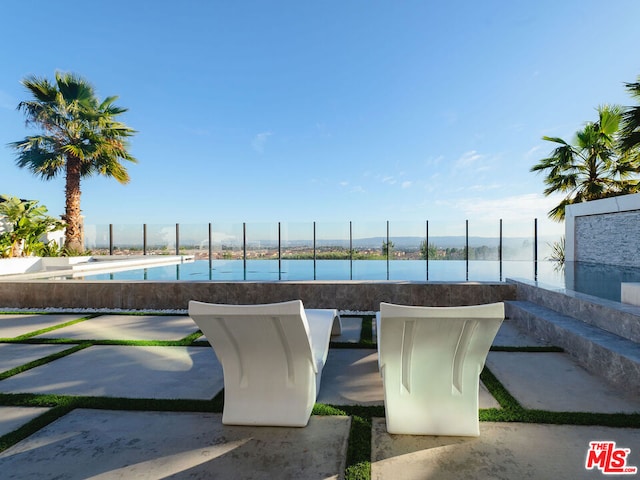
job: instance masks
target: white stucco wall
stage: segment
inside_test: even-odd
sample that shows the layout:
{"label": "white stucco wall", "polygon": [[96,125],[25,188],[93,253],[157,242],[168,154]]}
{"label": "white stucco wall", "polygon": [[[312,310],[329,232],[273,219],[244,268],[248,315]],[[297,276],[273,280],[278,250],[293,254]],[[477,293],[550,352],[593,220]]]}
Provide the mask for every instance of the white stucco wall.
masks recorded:
{"label": "white stucco wall", "polygon": [[640,199],[640,194],[627,195],[571,205],[566,208],[565,223],[565,232],[566,238],[565,255],[566,261],[576,261],[598,263],[611,265],[640,267]]}

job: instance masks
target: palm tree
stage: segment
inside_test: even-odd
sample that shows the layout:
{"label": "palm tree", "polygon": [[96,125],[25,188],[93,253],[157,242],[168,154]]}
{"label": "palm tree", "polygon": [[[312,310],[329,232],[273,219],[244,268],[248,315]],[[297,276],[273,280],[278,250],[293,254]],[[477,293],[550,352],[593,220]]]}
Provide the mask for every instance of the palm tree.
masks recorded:
{"label": "palm tree", "polygon": [[550,156],[541,160],[530,169],[534,172],[547,171],[547,175],[544,181],[547,186],[543,193],[547,196],[556,192],[566,193],[565,198],[548,213],[550,218],[559,221],[564,219],[566,205],[640,191],[637,174],[640,170],[638,157],[617,148],[617,143],[623,112],[622,107],[605,105],[598,108],[599,117],[597,122],[588,122],[582,130],[577,131],[574,146],[559,137],[543,137],[544,140],[560,145],[552,151]]}
{"label": "palm tree", "polygon": [[[621,137],[620,146],[623,152],[627,152],[640,147],[640,105],[632,107],[628,107],[623,114],[623,122],[621,130]],[[640,75],[637,83],[627,83],[626,87],[631,96],[640,101]]]}
{"label": "palm tree", "polygon": [[78,75],[56,72],[54,84],[43,78],[31,76],[21,82],[33,96],[32,100],[21,102],[17,108],[25,113],[27,125],[34,125],[44,130],[41,135],[31,136],[10,145],[18,151],[16,162],[19,167],[26,168],[46,181],[64,173],[66,178],[65,191],[65,214],[62,218],[66,221],[65,246],[69,251],[83,252],[80,199],[81,195],[80,182],[82,178],[98,174],[114,178],[123,185],[129,182],[129,175],[121,160],[136,162],[135,158],[129,154],[127,138],[136,132],[114,118],[128,110],[114,105],[115,95],[99,102],[92,85]]}

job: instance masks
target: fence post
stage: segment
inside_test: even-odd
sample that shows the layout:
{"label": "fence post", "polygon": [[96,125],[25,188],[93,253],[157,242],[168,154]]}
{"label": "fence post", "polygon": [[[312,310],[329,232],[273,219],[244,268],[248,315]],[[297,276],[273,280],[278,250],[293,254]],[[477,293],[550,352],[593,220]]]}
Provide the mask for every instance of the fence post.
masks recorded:
{"label": "fence post", "polygon": [[176,253],[175,253],[177,257],[179,254],[179,225],[180,224],[176,223],[175,231],[176,239]]}
{"label": "fence post", "polygon": [[283,280],[281,275],[282,271],[281,254],[281,222],[278,222],[278,270],[279,280]]}
{"label": "fence post", "polygon": [[317,279],[316,274],[316,263],[317,259],[316,248],[316,223],[314,220],[313,225],[313,262],[314,280],[316,280]]}
{"label": "fence post", "polygon": [[246,237],[246,222],[243,222],[243,276],[245,281],[247,278],[247,258]]}
{"label": "fence post", "polygon": [[143,255],[147,255],[147,223],[143,224]]}
{"label": "fence post", "polygon": [[469,223],[468,219],[466,220],[465,221],[465,251],[466,273],[466,281],[470,280],[469,279]]}
{"label": "fence post", "polygon": [[[211,221],[208,225],[208,253],[209,267],[210,273],[212,270],[212,259],[213,261],[212,252],[212,225]],[[211,276],[210,274],[210,278],[211,280]]]}
{"label": "fence post", "polygon": [[426,259],[426,280],[429,281],[429,222],[430,221],[426,220],[426,237],[425,239],[426,243],[425,248],[426,246],[426,251],[425,255]]}
{"label": "fence post", "polygon": [[503,226],[502,219],[500,219],[499,222],[499,245],[498,249],[499,265],[499,280],[502,281],[503,275]]}
{"label": "fence post", "polygon": [[387,276],[387,280],[391,279],[390,278],[390,242],[389,225],[389,221],[387,221],[386,224],[387,229],[386,236],[386,247]]}
{"label": "fence post", "polygon": [[350,266],[350,280],[354,279],[353,278],[353,254],[352,233],[352,221],[350,221],[349,224],[350,237],[349,242],[349,246]]}
{"label": "fence post", "polygon": [[109,255],[113,255],[113,224],[109,224]]}
{"label": "fence post", "polygon": [[538,282],[537,281],[538,275],[538,222],[536,217],[534,220],[534,281]]}

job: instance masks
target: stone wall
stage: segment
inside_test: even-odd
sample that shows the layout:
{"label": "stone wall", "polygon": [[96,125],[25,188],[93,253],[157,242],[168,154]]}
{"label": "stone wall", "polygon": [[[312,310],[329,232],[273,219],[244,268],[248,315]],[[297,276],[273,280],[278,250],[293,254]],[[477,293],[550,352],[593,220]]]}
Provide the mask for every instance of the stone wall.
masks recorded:
{"label": "stone wall", "polygon": [[640,210],[622,212],[614,212],[605,214],[576,217],[575,224],[575,237],[576,261],[598,263],[621,266],[640,266],[640,222]]}
{"label": "stone wall", "polygon": [[640,194],[633,194],[577,204],[568,206],[566,210],[565,225],[566,245],[565,256],[567,262],[587,262],[619,266],[640,267],[640,215]]}
{"label": "stone wall", "polygon": [[422,306],[450,306],[479,304],[516,299],[516,285],[501,283],[477,283],[371,282],[348,281],[338,282],[208,282],[98,281],[94,282],[67,280],[63,281],[0,282],[0,308],[100,308],[134,310],[145,310],[186,309],[189,301],[194,300],[215,303],[246,304],[267,303],[301,299],[307,308],[335,308],[354,311],[378,311],[380,302]]}

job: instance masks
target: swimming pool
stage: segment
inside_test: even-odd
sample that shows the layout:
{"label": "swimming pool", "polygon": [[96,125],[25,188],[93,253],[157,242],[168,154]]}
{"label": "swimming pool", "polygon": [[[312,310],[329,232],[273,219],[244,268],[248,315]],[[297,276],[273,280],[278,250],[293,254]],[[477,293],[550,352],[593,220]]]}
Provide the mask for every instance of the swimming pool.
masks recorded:
{"label": "swimming pool", "polygon": [[317,260],[314,264],[313,260],[248,260],[244,262],[240,260],[212,260],[211,265],[207,259],[174,265],[159,266],[90,275],[81,273],[66,277],[80,280],[153,281],[303,281],[311,280],[332,281],[352,280],[371,281],[421,281],[454,282],[476,281],[483,282],[499,282],[508,278],[534,280],[552,289],[566,289],[618,302],[621,298],[621,282],[640,282],[640,269],[578,262],[569,262],[564,270],[558,271],[554,262],[538,261],[536,277],[532,261],[503,261],[501,266],[498,261],[471,261],[467,262],[451,260],[433,260],[428,262],[418,260],[399,260],[387,262],[383,260]]}
{"label": "swimming pool", "polygon": [[[215,260],[211,262],[211,268],[208,260],[197,260],[177,265],[153,267],[117,272],[88,275],[79,274],[72,277],[90,280],[144,280],[167,281],[183,280],[226,281],[254,281],[359,280],[428,281],[501,281],[508,277],[534,279],[534,264],[530,261],[502,261],[502,272],[499,261],[468,261],[468,270],[465,260],[435,260],[427,262],[418,260],[400,260],[387,262],[383,260],[324,260],[298,260],[247,260],[246,264],[241,260]],[[559,286],[562,282],[562,275],[554,271],[553,262],[538,262],[538,279],[543,278],[549,283]]]}

